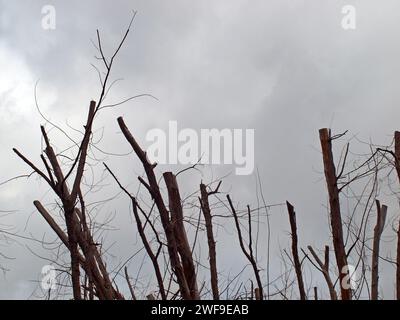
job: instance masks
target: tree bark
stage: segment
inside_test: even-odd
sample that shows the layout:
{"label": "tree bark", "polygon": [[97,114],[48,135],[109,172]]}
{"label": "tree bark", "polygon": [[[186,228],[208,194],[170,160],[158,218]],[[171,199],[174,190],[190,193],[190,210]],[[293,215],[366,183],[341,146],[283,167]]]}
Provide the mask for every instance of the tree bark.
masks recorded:
{"label": "tree bark", "polygon": [[[94,291],[99,299],[123,299],[123,296],[114,288],[107,271],[101,255],[93,239],[92,233],[86,222],[86,214],[85,205],[80,186],[84,172],[87,152],[89,145],[93,120],[96,103],[91,100],[83,139],[73,165],[65,176],[44,127],[40,126],[45,145],[45,153],[50,163],[48,163],[43,153],[41,158],[46,168],[48,176],[41,171],[31,162],[15,149],[15,153],[48,183],[61,201],[66,225],[66,234],[62,229],[40,203],[39,201],[35,201],[34,204],[50,226],[56,233],[69,250],[71,258],[71,276],[74,300],[82,299],[80,279],[80,267],[86,273],[87,279],[94,290],[90,289],[90,295]],[[70,192],[66,181],[73,171],[76,164],[78,165],[73,188]],[[77,207],[79,202],[81,211]]]}
{"label": "tree bark", "polygon": [[[396,263],[397,267],[396,268],[396,296],[397,300],[400,300],[400,219],[398,223],[397,238],[397,252]],[[395,167],[398,177],[400,183],[400,133],[399,131],[395,131],[394,137],[395,143]]]}
{"label": "tree bark", "polygon": [[379,268],[379,259],[380,241],[382,233],[384,228],[387,212],[387,206],[383,205],[381,206],[380,202],[376,199],[377,215],[377,221],[376,225],[374,229],[373,248],[372,255],[372,261],[371,284],[371,300],[377,300],[378,298]]}
{"label": "tree bark", "polygon": [[187,281],[192,299],[199,300],[200,298],[197,283],[196,271],[191,250],[184,225],[183,218],[183,212],[178,184],[177,185],[176,176],[170,172],[165,172],[163,175],[167,188],[169,197],[169,207],[171,216],[171,220],[174,227],[174,232],[177,244],[177,248],[180,255],[184,271],[185,277]]}
{"label": "tree bark", "polygon": [[344,300],[351,300],[351,289],[343,287],[343,282],[346,275],[343,270],[347,265],[347,258],[343,238],[342,220],[337,182],[336,170],[333,158],[332,149],[332,142],[330,130],[324,128],[319,130],[320,140],[322,150],[324,169],[327,186],[329,197],[331,226],[332,228],[333,243],[337,265],[339,273],[340,286],[341,292],[341,298]]}
{"label": "tree bark", "polygon": [[201,194],[200,201],[202,211],[204,216],[207,236],[209,251],[209,258],[211,281],[211,286],[214,300],[219,300],[218,277],[216,259],[216,243],[214,239],[212,220],[212,217],[208,197],[209,199],[209,194],[204,184],[200,184],[200,190]]}
{"label": "tree bark", "polygon": [[154,171],[155,166],[148,161],[146,154],[141,148],[127,127],[122,117],[118,117],[118,123],[120,128],[126,139],[141,162],[146,173],[148,183],[142,179],[139,179],[144,185],[150,193],[157,207],[165,234],[167,241],[168,252],[170,259],[172,269],[177,278],[177,280],[182,298],[186,300],[192,299],[188,283],[187,283],[183,268],[180,260],[173,226],[170,220],[169,213],[166,207],[160,191]]}
{"label": "tree bark", "polygon": [[306,295],[304,287],[303,277],[302,274],[301,265],[298,253],[298,240],[297,231],[296,216],[294,208],[288,201],[286,203],[288,212],[291,230],[292,244],[292,252],[294,264],[295,269],[298,283],[299,291],[301,300],[306,300]]}

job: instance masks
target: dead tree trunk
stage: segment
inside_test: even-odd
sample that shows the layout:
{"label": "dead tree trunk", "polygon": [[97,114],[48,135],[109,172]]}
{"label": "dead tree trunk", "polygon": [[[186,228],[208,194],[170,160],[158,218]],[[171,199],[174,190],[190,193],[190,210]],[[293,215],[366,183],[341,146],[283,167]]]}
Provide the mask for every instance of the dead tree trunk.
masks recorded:
{"label": "dead tree trunk", "polygon": [[[397,252],[396,265],[397,263],[396,272],[396,296],[397,300],[400,300],[400,219],[398,223],[397,238]],[[394,135],[395,145],[395,167],[398,177],[400,183],[400,132],[396,131]]]}
{"label": "dead tree trunk", "polygon": [[263,300],[264,297],[263,292],[263,287],[260,275],[260,271],[258,268],[256,258],[254,257],[252,243],[252,230],[251,213],[250,208],[251,207],[247,206],[248,230],[249,238],[248,248],[246,249],[243,238],[239,221],[239,218],[235,208],[229,195],[227,195],[227,198],[231,211],[233,215],[237,232],[240,246],[243,253],[246,257],[252,266],[257,283],[258,287],[254,290],[258,289],[257,300]]}
{"label": "dead tree trunk", "polygon": [[69,248],[71,259],[71,278],[72,282],[73,294],[75,300],[81,300],[80,272],[79,254],[78,243],[78,238],[77,240],[79,230],[78,229],[78,224],[76,220],[74,209],[73,205],[68,205],[67,208],[65,203],[63,208],[66,208],[65,213],[65,218],[67,229],[67,233],[69,241]]}
{"label": "dead tree trunk", "polygon": [[135,295],[133,287],[130,280],[127,268],[127,266],[125,266],[124,269],[125,278],[127,282],[129,290],[131,294],[131,299],[133,300],[137,300]]}
{"label": "dead tree trunk", "polygon": [[185,274],[184,269],[180,260],[177,244],[177,240],[174,231],[174,227],[170,220],[170,215],[165,205],[154,171],[155,165],[150,163],[147,158],[146,153],[141,148],[125,124],[123,118],[119,116],[118,123],[120,128],[126,139],[141,162],[146,173],[148,182],[139,177],[140,182],[144,185],[151,195],[155,203],[161,218],[161,223],[163,227],[167,241],[168,252],[171,264],[172,270],[176,276],[182,298],[186,300],[192,299],[189,286]]}
{"label": "dead tree trunk", "polygon": [[329,246],[325,246],[325,249],[324,262],[322,262],[311,246],[307,246],[310,252],[319,266],[319,269],[322,273],[324,277],[328,287],[331,299],[332,300],[337,300],[337,294],[334,288],[334,286],[329,273]]}
{"label": "dead tree trunk", "polygon": [[[211,210],[209,203],[209,197],[210,193],[207,191],[207,187],[202,183],[200,186],[201,197],[199,198],[202,212],[204,216],[207,236],[209,251],[209,258],[211,281],[211,286],[214,300],[219,300],[218,277],[216,259],[216,243],[214,239]],[[215,194],[215,191],[210,192]],[[216,191],[218,190],[219,184]]]}
{"label": "dead tree trunk", "polygon": [[287,201],[286,203],[288,212],[291,230],[292,244],[292,250],[293,260],[297,278],[300,296],[301,301],[302,300],[306,300],[306,294],[305,292],[301,265],[298,253],[298,239],[297,232],[296,215],[294,209],[294,207]]}
{"label": "dead tree trunk", "polygon": [[[60,200],[63,208],[67,232],[65,234],[61,227],[55,222],[38,200],[34,202],[35,206],[68,249],[71,257],[71,276],[74,300],[82,299],[80,279],[80,266],[84,270],[90,283],[93,283],[95,292],[99,299],[123,299],[122,295],[114,288],[99,251],[93,239],[92,234],[86,221],[85,205],[80,187],[85,167],[90,138],[91,137],[93,120],[95,115],[96,102],[91,101],[83,139],[80,145],[78,154],[75,159],[74,164],[65,176],[64,173],[43,126],[41,128],[43,138],[45,142],[45,151],[48,161],[43,154],[41,157],[47,171],[47,175],[43,172],[24,156],[19,151],[14,149],[15,153],[38,174],[48,183]],[[77,167],[72,189],[70,192],[66,182],[68,178],[72,173],[75,166]],[[80,203],[81,211],[76,207]]]}
{"label": "dead tree trunk", "polygon": [[343,238],[343,234],[341,213],[339,197],[339,192],[337,184],[336,168],[335,167],[332,151],[332,140],[330,130],[325,128],[319,130],[320,139],[322,151],[325,176],[326,180],[329,197],[330,211],[330,218],[332,230],[333,242],[337,266],[338,268],[342,300],[351,300],[351,289],[343,287],[343,281],[346,275],[343,271],[347,265],[347,258]]}
{"label": "dead tree trunk", "polygon": [[165,172],[163,175],[167,188],[169,197],[169,206],[171,217],[171,222],[174,227],[173,228],[177,245],[177,249],[180,255],[186,280],[187,281],[192,299],[199,300],[200,298],[197,283],[196,271],[191,250],[184,225],[183,212],[179,190],[175,175],[170,172]]}
{"label": "dead tree trunk", "polygon": [[379,255],[380,241],[382,233],[384,228],[387,212],[387,206],[383,205],[381,206],[380,202],[376,199],[377,215],[377,221],[376,225],[374,229],[373,248],[372,255],[372,264],[371,287],[371,300],[378,300],[378,293],[379,273],[378,268],[379,270]]}
{"label": "dead tree trunk", "polygon": [[[160,267],[158,261],[158,257],[161,251],[162,245],[163,245],[157,234],[157,230],[154,229],[154,227],[147,217],[146,222],[151,225],[154,232],[159,243],[159,247],[156,254],[153,251],[150,243],[147,238],[144,227],[139,215],[139,210],[143,212],[138,203],[136,198],[130,194],[128,190],[124,188],[116,176],[107,165],[103,163],[106,169],[112,176],[119,186],[131,200],[133,214],[135,219],[138,232],[148,256],[152,262],[158,284],[160,293],[162,300],[167,300],[167,295],[165,289]],[[130,287],[131,293],[133,292],[133,288]],[[128,279],[127,280],[130,286]]]}

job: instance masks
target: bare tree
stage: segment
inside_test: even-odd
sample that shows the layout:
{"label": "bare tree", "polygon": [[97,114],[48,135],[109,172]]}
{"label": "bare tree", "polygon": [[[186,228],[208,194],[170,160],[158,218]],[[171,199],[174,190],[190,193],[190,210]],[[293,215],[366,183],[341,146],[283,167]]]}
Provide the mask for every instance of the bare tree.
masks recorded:
{"label": "bare tree", "polygon": [[339,275],[342,299],[347,300],[351,299],[351,289],[346,288],[341,284],[345,276],[344,270],[347,265],[347,255],[345,249],[343,237],[343,228],[340,205],[339,192],[337,181],[336,170],[333,158],[332,149],[332,137],[329,129],[324,128],[319,131],[322,152],[325,176],[328,190],[330,209],[330,216],[335,254]]}
{"label": "bare tree", "polygon": [[252,230],[251,211],[249,206],[247,206],[248,228],[249,240],[248,245],[248,249],[246,249],[243,238],[240,226],[238,215],[235,208],[229,195],[227,195],[227,199],[233,215],[241,249],[243,253],[246,257],[250,263],[253,269],[257,284],[257,288],[255,288],[256,296],[256,300],[263,300],[264,296],[263,295],[263,287],[260,275],[260,271],[257,265],[257,262],[254,256],[253,249]]}
{"label": "bare tree", "polygon": [[[147,237],[145,232],[145,228],[143,224],[139,215],[139,210],[144,213],[143,209],[139,205],[136,198],[127,191],[127,189],[122,186],[120,182],[115,175],[105,163],[103,164],[110,173],[117,183],[122,190],[127,194],[131,201],[132,209],[136,223],[138,231],[145,249],[153,265],[156,276],[160,294],[162,299],[164,300],[168,299],[164,285],[164,280],[162,274],[161,269],[158,262],[158,258],[161,252],[163,244],[159,238],[157,232],[151,222],[145,214],[143,214],[146,218],[146,222],[151,226],[157,239],[159,245],[156,253],[153,252],[150,242]],[[127,281],[132,294],[133,291],[126,275]]]}
{"label": "bare tree", "polygon": [[374,229],[373,246],[372,259],[371,292],[371,300],[378,300],[378,293],[379,273],[378,268],[379,270],[379,259],[380,241],[381,237],[385,224],[387,212],[387,206],[380,204],[379,200],[376,200],[377,214],[377,220],[376,225]]}
{"label": "bare tree", "polygon": [[[331,300],[337,300],[337,294],[334,288],[333,282],[330,276],[329,269],[329,246],[325,246],[325,249],[324,262],[322,262],[314,250],[311,246],[307,246],[311,254],[317,263],[318,267],[316,268],[321,271],[324,277],[328,287],[330,295]],[[304,254],[308,257],[306,253]],[[310,261],[312,260],[309,257]]]}
{"label": "bare tree", "polygon": [[299,291],[301,300],[306,300],[306,295],[304,287],[304,283],[302,273],[302,268],[298,253],[298,238],[297,233],[296,214],[294,210],[294,207],[287,201],[286,203],[288,212],[290,225],[291,229],[292,243],[292,252],[294,264],[295,269],[298,283]]}
{"label": "bare tree", "polygon": [[168,251],[172,269],[177,279],[182,297],[184,299],[199,299],[199,295],[193,259],[188,243],[185,229],[183,225],[183,215],[179,190],[176,181],[176,177],[171,173],[164,173],[164,178],[168,190],[170,211],[168,211],[162,195],[154,172],[155,164],[151,164],[147,158],[146,154],[136,141],[125,124],[123,118],[119,116],[118,121],[121,130],[137,156],[141,162],[145,170],[148,182],[139,177],[139,181],[144,185],[152,197],[158,209],[167,241]]}
{"label": "bare tree", "polygon": [[[99,31],[97,31],[98,46],[97,48],[101,56],[100,60],[104,63],[106,71],[103,80],[99,72],[100,81],[102,85],[98,103],[91,101],[84,129],[83,136],[80,143],[73,143],[78,150],[70,168],[65,171],[59,159],[61,155],[56,154],[44,126],[40,127],[45,146],[44,154],[40,156],[46,171],[43,171],[15,148],[13,150],[34,172],[44,179],[61,202],[66,226],[66,234],[62,229],[51,217],[39,200],[34,202],[35,206],[68,249],[70,253],[71,265],[71,276],[74,300],[82,299],[80,267],[84,270],[94,294],[100,299],[122,299],[123,297],[114,286],[107,270],[97,243],[93,238],[93,234],[88,224],[86,208],[82,190],[82,183],[87,163],[88,154],[91,143],[94,120],[100,110],[107,107],[103,103],[108,91],[112,85],[108,86],[108,82],[115,59],[129,33],[136,12],[134,12],[130,21],[128,28],[110,59],[107,59],[103,52]],[[45,121],[60,130],[62,130],[46,119]],[[73,176],[72,182],[68,183]]]}
{"label": "bare tree", "polygon": [[211,211],[209,203],[209,196],[218,192],[221,182],[220,182],[217,187],[214,191],[207,191],[207,187],[201,182],[200,187],[201,196],[199,199],[202,211],[204,216],[206,228],[208,244],[209,248],[209,259],[211,279],[211,284],[213,296],[214,300],[219,300],[218,277],[217,267],[216,260],[216,248],[213,231],[213,225]]}
{"label": "bare tree", "polygon": [[[308,267],[321,272],[327,285],[330,299],[337,300],[340,286],[340,296],[342,300],[359,299],[363,293],[371,291],[371,299],[379,299],[379,261],[396,264],[396,296],[400,300],[400,220],[397,229],[397,256],[395,262],[380,256],[380,243],[387,215],[387,207],[378,201],[378,179],[386,169],[395,169],[400,183],[400,131],[394,134],[394,151],[369,144],[371,154],[361,164],[355,164],[349,172],[344,172],[349,151],[349,143],[345,146],[336,169],[331,142],[345,134],[332,136],[330,129],[319,129],[319,135],[329,202],[329,216],[335,262],[330,264],[329,246],[325,246],[323,260],[310,245],[306,253],[299,245],[299,233],[294,206],[288,202],[278,204],[282,208],[286,205],[291,233],[291,256],[286,249],[281,250],[283,262],[282,270],[275,280],[270,281],[267,264],[267,295],[265,295],[259,264],[258,247],[259,234],[262,224],[257,220],[256,231],[253,212],[262,209],[266,210],[268,240],[267,257],[270,264],[269,240],[270,236],[268,207],[262,198],[264,206],[251,210],[249,205],[242,211],[236,208],[229,195],[221,201],[218,194],[222,181],[218,179],[208,185],[198,181],[193,192],[186,198],[187,190],[182,186],[180,173],[195,168],[196,164],[175,174],[169,171],[159,175],[157,171],[157,164],[151,162],[121,117],[117,119],[119,127],[146,174],[138,177],[139,185],[145,188],[135,194],[118,179],[119,173],[115,173],[104,163],[105,169],[129,200],[143,256],[143,266],[149,258],[154,276],[142,292],[129,275],[126,263],[120,264],[116,273],[107,265],[102,241],[97,237],[90,207],[87,203],[87,186],[86,181],[91,160],[100,163],[93,155],[96,118],[102,109],[111,108],[143,95],[134,96],[117,103],[105,105],[105,100],[114,82],[110,83],[111,71],[116,58],[128,35],[134,18],[134,13],[127,29],[111,56],[105,56],[99,31],[97,37],[98,59],[103,66],[101,72],[96,66],[101,84],[100,96],[90,103],[79,141],[73,139],[59,127],[44,117],[46,124],[40,127],[44,148],[40,156],[40,166],[15,148],[14,153],[27,164],[31,171],[45,181],[54,196],[54,208],[35,199],[34,206],[57,236],[57,245],[65,247],[64,252],[68,254],[68,262],[63,264],[63,278],[70,280],[73,298],[77,300],[84,299],[124,299],[114,279],[122,270],[132,301],[145,296],[148,300],[163,299],[197,300],[204,297],[218,300],[222,298],[249,299],[263,300],[265,296],[286,299],[297,298],[296,281],[301,301],[311,297],[313,292],[315,301],[324,297],[324,291],[302,273]],[[237,254],[243,254],[248,262],[237,274],[225,276],[218,272],[215,227],[228,224],[234,226],[240,247]],[[351,289],[342,285],[348,277],[348,261],[355,261],[356,269],[363,271],[356,287]],[[53,128],[65,134],[71,142],[68,155],[63,151],[59,152],[53,136],[48,136]],[[346,196],[355,200],[354,208],[346,210],[339,203]],[[377,218],[372,237],[369,223],[376,204]],[[363,181],[362,190],[356,195],[352,188],[355,181]],[[62,218],[56,219],[54,211],[58,208]],[[204,262],[204,256],[198,253],[208,253],[208,264]],[[253,275],[243,271],[251,265]],[[200,249],[202,240],[207,242],[207,248]],[[206,270],[207,275],[204,279],[199,272]],[[219,180],[216,189],[210,186]],[[270,294],[270,286],[277,291]],[[371,268],[371,279],[366,275]],[[213,202],[217,198],[219,209]],[[300,259],[299,248],[304,255]]]}
{"label": "bare tree", "polygon": [[[399,221],[397,233],[397,256],[396,261],[397,265],[396,272],[396,294],[397,300],[400,300],[400,219]],[[400,132],[396,131],[394,135],[395,145],[395,166],[399,181],[400,183]]]}

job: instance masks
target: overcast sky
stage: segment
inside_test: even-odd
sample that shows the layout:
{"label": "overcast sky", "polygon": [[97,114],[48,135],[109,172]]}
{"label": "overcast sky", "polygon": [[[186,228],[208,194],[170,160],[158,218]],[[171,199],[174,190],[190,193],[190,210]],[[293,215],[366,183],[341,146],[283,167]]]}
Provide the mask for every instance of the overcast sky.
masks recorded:
{"label": "overcast sky", "polygon": [[[113,88],[107,100],[112,103],[140,93],[150,93],[159,99],[141,98],[100,114],[96,128],[105,130],[101,147],[109,153],[129,153],[129,148],[119,131],[116,119],[121,114],[138,139],[146,147],[145,134],[151,128],[167,129],[169,120],[177,120],[179,128],[244,128],[255,129],[255,163],[259,171],[267,204],[279,204],[288,199],[296,206],[300,228],[300,241],[303,248],[310,243],[319,249],[330,242],[321,156],[319,152],[318,128],[330,127],[337,133],[345,130],[363,140],[389,144],[394,130],[399,129],[400,71],[400,6],[398,1],[315,1],[311,0],[193,1],[161,0],[103,1],[0,1],[0,182],[30,171],[13,153],[11,148],[16,147],[39,163],[41,150],[39,125],[44,123],[35,106],[34,95],[35,83],[39,80],[37,94],[42,112],[54,122],[69,130],[68,125],[80,128],[84,122],[89,101],[99,96],[98,75],[90,63],[100,64],[94,57],[96,50],[90,41],[96,39],[96,28],[101,31],[105,52],[111,53],[129,22],[132,10],[138,11],[132,31],[115,63],[113,79],[124,78]],[[50,203],[54,198],[40,179],[33,177],[0,186],[0,210],[15,210],[0,219],[0,226],[23,236],[55,238],[31,204],[36,198]],[[10,270],[0,280],[0,298],[30,298],[45,261],[31,252],[46,253],[34,242],[20,238],[13,242],[1,244],[0,251],[16,259],[7,261],[0,256],[0,265]],[[102,208],[104,214],[117,213],[113,225],[119,230],[109,234],[108,241],[118,262],[127,259],[138,246],[127,200],[120,196]],[[231,174],[223,186],[240,205],[256,204],[256,175],[238,176]],[[277,260],[272,268],[279,272],[279,246],[288,247],[289,241],[287,217],[285,207],[277,206],[270,210],[273,242],[272,255]],[[135,157],[104,157],[134,192],[137,187],[136,176],[142,172]],[[199,183],[232,172],[232,167],[214,166],[182,179],[188,194],[198,188]],[[223,243],[225,238],[221,236],[221,271],[229,273],[238,250]],[[43,30],[41,9],[45,5],[53,5],[56,10],[56,30]],[[356,8],[356,30],[342,29],[342,6],[351,4]],[[393,296],[394,269],[388,267],[382,281],[387,298]],[[114,196],[118,191],[113,185],[101,191],[104,198]],[[131,262],[130,269],[133,275],[137,272],[141,259]],[[170,169],[177,172],[179,166]]]}

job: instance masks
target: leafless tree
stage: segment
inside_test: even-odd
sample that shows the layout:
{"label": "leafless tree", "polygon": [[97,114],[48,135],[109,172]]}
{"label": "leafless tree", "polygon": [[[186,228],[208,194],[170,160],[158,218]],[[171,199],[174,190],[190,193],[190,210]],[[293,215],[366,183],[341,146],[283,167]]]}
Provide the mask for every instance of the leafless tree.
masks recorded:
{"label": "leafless tree", "polygon": [[292,252],[293,258],[298,284],[300,295],[300,299],[302,300],[306,300],[306,293],[305,293],[303,277],[302,272],[302,268],[300,260],[298,253],[298,240],[297,231],[296,214],[294,210],[294,207],[287,201],[286,203],[288,212],[290,225],[291,229],[292,243]]}
{"label": "leafless tree", "polygon": [[[197,168],[195,164],[176,173],[169,171],[160,174],[156,163],[152,163],[122,118],[118,117],[117,122],[124,137],[144,171],[144,175],[139,175],[137,184],[142,188],[136,194],[118,178],[124,173],[113,170],[104,162],[104,175],[113,179],[113,185],[129,200],[137,233],[143,250],[143,261],[150,261],[155,277],[141,293],[136,282],[130,275],[126,263],[120,265],[116,275],[123,271],[132,301],[144,297],[150,300],[159,299],[174,299],[195,300],[211,297],[215,300],[226,298],[263,300],[273,298],[290,299],[297,296],[298,289],[300,300],[324,298],[326,286],[316,286],[314,280],[308,278],[306,272],[310,270],[325,280],[330,299],[337,300],[359,299],[365,291],[374,300],[379,299],[379,264],[385,262],[396,265],[396,295],[400,300],[400,221],[396,231],[397,240],[396,261],[382,257],[380,244],[388,214],[387,206],[381,204],[377,197],[383,174],[389,177],[393,169],[400,183],[400,132],[394,133],[394,149],[368,144],[370,151],[353,162],[353,166],[349,166],[350,148],[348,142],[343,149],[338,162],[334,160],[333,142],[345,134],[332,135],[330,129],[324,128],[319,130],[319,136],[329,205],[328,210],[329,224],[335,258],[335,262],[330,262],[330,247],[326,245],[322,254],[309,245],[305,251],[299,242],[302,238],[294,207],[289,201],[278,205],[287,210],[291,234],[291,254],[285,248],[281,250],[282,260],[282,271],[276,278],[271,280],[269,275],[270,253],[270,225],[268,207],[263,197],[263,205],[248,206],[242,211],[227,193],[225,198],[220,197],[222,179],[218,179],[207,185],[200,179],[195,182],[195,192],[187,192],[180,182],[183,172],[188,173]],[[99,31],[96,44],[102,69],[95,67],[100,79],[101,88],[98,100],[90,102],[82,133],[78,141],[72,138],[62,129],[44,117],[45,124],[40,127],[44,148],[40,155],[41,165],[37,165],[31,159],[15,148],[14,152],[33,172],[27,176],[36,174],[47,184],[55,198],[53,206],[37,200],[32,203],[58,238],[58,250],[61,243],[68,254],[67,266],[58,251],[53,261],[59,266],[59,282],[71,281],[73,298],[77,300],[111,299],[125,299],[118,287],[112,272],[106,261],[103,243],[96,235],[96,226],[87,203],[86,180],[93,150],[98,148],[94,139],[95,121],[101,110],[114,107],[143,95],[133,96],[118,103],[106,104],[106,98],[113,84],[110,77],[115,60],[129,33],[136,13],[133,13],[129,25],[111,56],[105,55]],[[239,245],[237,255],[244,255],[248,263],[234,275],[221,274],[216,230],[223,229],[231,225]],[[258,253],[260,221],[255,215],[265,208],[267,221],[267,282],[263,283]],[[67,149],[59,152],[50,130],[54,128],[64,134],[72,144]],[[344,282],[351,276],[348,261],[355,261],[355,268],[362,271],[355,287],[344,286]],[[208,262],[198,249],[202,239],[207,243],[206,254]],[[352,198],[354,206],[344,210],[343,201]],[[371,230],[370,221],[376,210],[375,228]],[[62,213],[61,222],[55,215],[57,208]],[[200,270],[207,272],[205,277],[200,276]],[[358,183],[357,192],[352,188]],[[366,276],[371,269],[371,277]]]}

